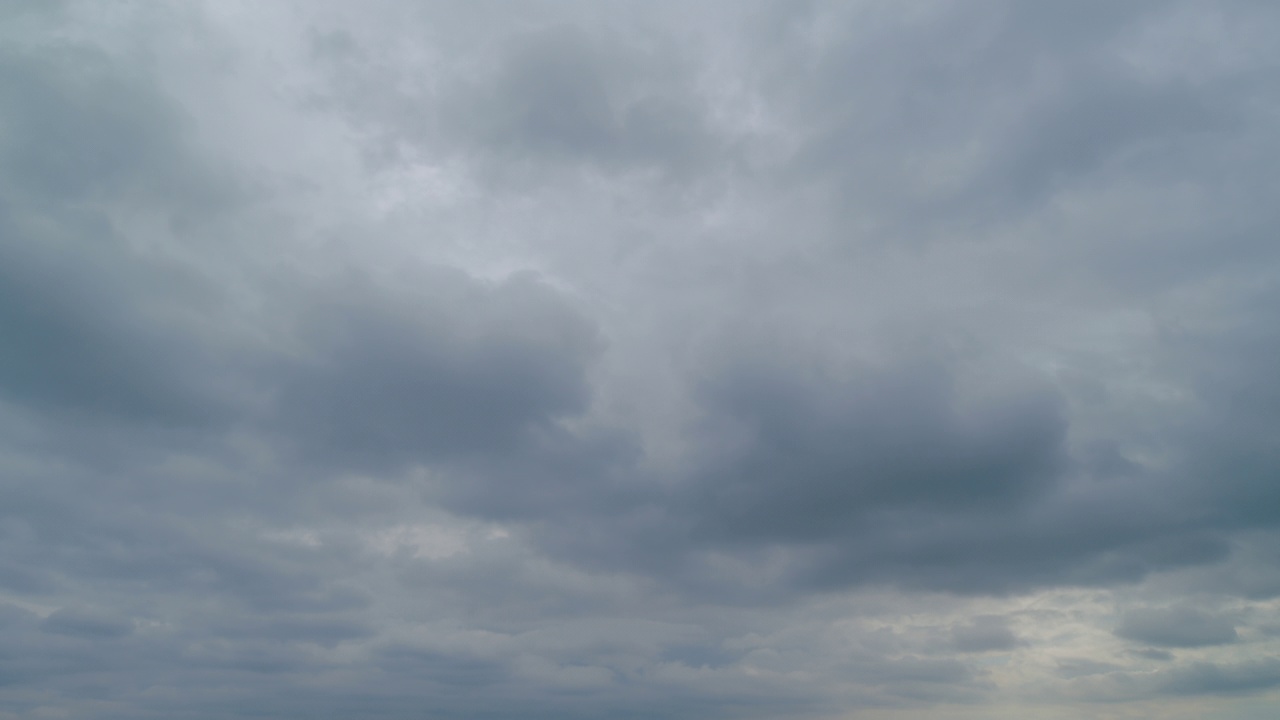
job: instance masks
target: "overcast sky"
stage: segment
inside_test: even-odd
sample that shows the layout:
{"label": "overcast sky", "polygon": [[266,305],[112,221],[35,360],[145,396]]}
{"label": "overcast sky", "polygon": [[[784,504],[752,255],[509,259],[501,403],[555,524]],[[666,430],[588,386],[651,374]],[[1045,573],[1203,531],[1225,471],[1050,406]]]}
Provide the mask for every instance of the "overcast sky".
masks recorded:
{"label": "overcast sky", "polygon": [[443,720],[689,720],[1275,718],[1280,677],[1280,5],[1268,1],[387,2],[341,0],[162,2],[11,0],[0,5],[0,718]]}

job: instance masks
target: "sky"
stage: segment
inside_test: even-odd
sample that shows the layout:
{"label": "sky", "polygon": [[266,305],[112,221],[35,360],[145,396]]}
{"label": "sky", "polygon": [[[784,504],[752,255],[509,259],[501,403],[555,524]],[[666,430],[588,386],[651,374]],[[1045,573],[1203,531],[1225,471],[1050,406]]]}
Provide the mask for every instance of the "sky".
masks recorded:
{"label": "sky", "polygon": [[946,1],[446,2],[315,0],[149,2],[9,0],[0,4],[0,719],[791,720],[1273,718],[1280,693],[1280,4],[1258,1]]}

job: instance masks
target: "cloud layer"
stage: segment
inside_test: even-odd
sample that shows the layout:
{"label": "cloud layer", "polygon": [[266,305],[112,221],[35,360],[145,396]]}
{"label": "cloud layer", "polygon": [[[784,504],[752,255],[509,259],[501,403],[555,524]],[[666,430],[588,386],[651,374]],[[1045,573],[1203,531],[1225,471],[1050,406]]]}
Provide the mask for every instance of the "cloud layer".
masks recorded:
{"label": "cloud layer", "polygon": [[987,0],[971,3],[492,4],[208,3],[179,6],[18,2],[0,12],[0,718],[795,717],[1266,717],[1280,687],[1280,405],[1276,217],[1279,12],[1264,3],[1078,3],[1056,7]]}

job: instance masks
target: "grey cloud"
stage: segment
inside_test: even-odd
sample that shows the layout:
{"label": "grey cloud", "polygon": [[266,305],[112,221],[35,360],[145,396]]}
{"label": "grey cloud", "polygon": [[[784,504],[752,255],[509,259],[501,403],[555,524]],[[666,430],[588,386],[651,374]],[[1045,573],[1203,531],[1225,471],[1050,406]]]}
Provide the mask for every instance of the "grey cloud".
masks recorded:
{"label": "grey cloud", "polygon": [[[525,22],[489,29],[499,37],[494,55],[474,56],[475,47],[456,46],[456,59],[468,58],[458,76],[443,80],[408,77],[397,90],[369,86],[358,79],[378,49],[365,47],[348,32],[340,41],[313,41],[339,83],[353,83],[346,97],[332,98],[363,126],[374,128],[392,149],[398,140],[411,139],[416,154],[427,157],[472,156],[480,173],[489,179],[528,181],[579,168],[606,173],[655,172],[664,179],[693,179],[693,171],[710,168],[710,161],[728,159],[728,142],[716,129],[698,85],[701,68],[693,64],[688,51],[642,25],[603,21],[548,7]],[[343,48],[342,52],[323,51],[331,46]],[[392,154],[406,152],[403,148],[386,150]]]}
{"label": "grey cloud", "polygon": [[457,125],[483,146],[501,152],[590,162],[601,167],[654,167],[671,173],[715,151],[719,139],[705,130],[700,107],[669,78],[655,83],[657,73],[679,72],[675,59],[636,47],[620,29],[595,35],[569,25],[544,29],[510,39],[510,48],[490,83],[475,91],[477,98],[469,102],[459,100]]}
{"label": "grey cloud", "polygon": [[7,628],[17,624],[28,623],[34,619],[35,614],[30,611],[8,603],[0,605],[0,624]]}
{"label": "grey cloud", "polygon": [[326,647],[332,647],[344,641],[368,638],[374,634],[370,627],[363,623],[344,618],[309,617],[286,616],[282,618],[264,618],[246,619],[239,622],[216,625],[211,629],[217,636],[227,638],[254,638],[290,642],[314,643]]}
{"label": "grey cloud", "polygon": [[492,101],[470,115],[492,124],[482,135],[490,135],[490,141],[500,145],[509,143],[536,152],[591,155],[607,151],[616,144],[614,110],[609,94],[611,90],[606,73],[611,69],[600,62],[603,56],[585,33],[571,26],[545,31],[516,44],[515,49],[502,65]]}
{"label": "grey cloud", "polygon": [[1044,107],[1031,109],[1015,130],[994,149],[991,164],[981,172],[977,190],[966,201],[994,193],[1016,193],[1013,203],[1020,208],[1044,200],[1063,187],[1086,181],[1112,163],[1140,164],[1187,141],[1187,135],[1231,132],[1230,121],[1220,116],[1219,108],[1188,86],[1152,87],[1140,81],[1090,76],[1086,70],[1073,83],[1077,85],[1046,101]]}
{"label": "grey cloud", "polygon": [[22,561],[13,561],[0,566],[0,586],[10,591],[22,593],[38,593],[51,591],[58,586],[53,571],[27,568]]}
{"label": "grey cloud", "polygon": [[1160,688],[1163,692],[1174,695],[1197,695],[1201,694],[1220,695],[1241,694],[1280,686],[1280,660],[1272,657],[1253,661],[1224,664],[1202,662],[1175,669],[1161,676]]}
{"label": "grey cloud", "polygon": [[120,637],[130,634],[133,630],[133,624],[125,619],[83,610],[62,608],[50,615],[41,623],[41,631],[61,635],[102,639]]}
{"label": "grey cloud", "polygon": [[[1226,662],[1202,661],[1163,666],[1154,671],[1136,672],[1113,665],[1086,661],[1067,663],[1061,667],[1071,675],[1068,685],[1095,702],[1123,702],[1151,696],[1164,697],[1189,697],[1212,698],[1216,696],[1237,696],[1258,693],[1280,684],[1280,675],[1275,657],[1265,656],[1260,658]],[[1073,668],[1084,672],[1072,672]]]}
{"label": "grey cloud", "polygon": [[979,3],[970,7],[860,4],[417,6],[323,2],[244,6],[8,5],[0,31],[0,696],[0,715],[102,718],[367,717],[815,717],[879,708],[943,715],[953,705],[1119,700],[1148,715],[1159,698],[1264,693],[1277,687],[1274,623],[1262,615],[1278,584],[1274,262],[1274,11],[1256,3]]}
{"label": "grey cloud", "polygon": [[[877,370],[861,368],[840,379],[820,372],[807,377],[785,365],[763,365],[749,372],[718,371],[702,396],[709,420],[700,431],[704,454],[681,482],[669,485],[640,473],[623,448],[604,451],[589,462],[553,460],[546,450],[516,455],[520,470],[489,462],[442,485],[439,496],[454,508],[492,518],[555,517],[558,521],[532,523],[533,536],[547,550],[595,568],[628,567],[727,602],[771,602],[806,589],[885,584],[975,593],[1003,593],[1041,586],[1135,582],[1157,571],[1219,562],[1232,548],[1178,491],[1164,505],[1152,503],[1146,493],[1162,481],[1127,463],[1097,477],[1111,485],[1086,497],[1075,489],[1088,465],[1075,463],[1064,450],[1062,408],[1052,389],[1021,384],[975,399],[945,364]],[[708,569],[725,558],[756,568],[739,577],[719,576]]]}
{"label": "grey cloud", "polygon": [[[1237,309],[1239,319],[1236,332],[1230,334],[1210,333],[1196,337],[1185,335],[1176,338],[1173,346],[1188,351],[1188,363],[1195,378],[1192,385],[1200,411],[1177,430],[1185,445],[1185,456],[1193,501],[1203,503],[1228,522],[1260,528],[1273,528],[1280,518],[1275,509],[1280,506],[1280,494],[1271,478],[1280,460],[1274,446],[1263,438],[1280,427],[1280,390],[1262,365],[1262,358],[1280,348],[1280,339],[1265,307],[1272,307],[1278,291],[1271,283],[1247,293]],[[1215,483],[1208,478],[1222,478]]]}
{"label": "grey cloud", "polygon": [[[1130,3],[1120,10],[1094,5],[1068,11],[991,1],[978,10],[934,6],[897,25],[894,32],[866,37],[856,15],[820,6],[811,22],[828,27],[837,40],[821,43],[792,39],[783,71],[776,70],[777,96],[790,101],[777,110],[806,137],[785,180],[827,195],[836,211],[873,223],[901,241],[937,242],[1026,216],[1061,198],[1125,178],[1155,179],[1213,172],[1200,151],[1213,146],[1225,152],[1255,116],[1249,99],[1264,91],[1243,77],[1213,85],[1212,90],[1189,78],[1138,73],[1124,58],[1144,26],[1164,23],[1181,8],[1167,4]],[[1231,8],[1242,15],[1270,16],[1265,8],[1243,4]]]}
{"label": "grey cloud", "polygon": [[[1107,491],[1086,498],[1074,490],[1083,469],[1065,452],[1063,409],[1053,389],[1034,383],[1017,383],[976,396],[948,363],[853,368],[841,376],[829,371],[805,371],[765,356],[759,365],[710,373],[716,380],[700,392],[706,419],[698,431],[702,453],[679,484],[667,485],[644,479],[583,485],[554,513],[569,513],[576,525],[539,528],[536,533],[549,548],[601,567],[627,565],[678,581],[697,592],[727,593],[735,582],[763,582],[762,600],[804,588],[835,588],[882,583],[965,592],[1005,592],[1037,586],[1076,583],[1098,585],[1137,580],[1157,570],[1219,561],[1230,547],[1196,517],[1197,512],[1176,502],[1160,510],[1144,494],[1154,478],[1116,479]],[[738,578],[720,589],[706,570],[716,557],[732,557],[757,568],[767,567],[771,552],[786,583]],[[1138,521],[1130,510],[1144,505],[1147,517]],[[607,521],[597,527],[592,517],[603,513]]]}
{"label": "grey cloud", "polygon": [[[0,324],[10,344],[0,366],[5,397],[10,401],[58,411],[133,420],[144,424],[173,425],[203,424],[226,416],[222,399],[215,395],[219,378],[198,340],[180,329],[151,323],[141,305],[150,300],[130,284],[130,277],[145,278],[157,268],[127,255],[88,249],[122,242],[104,223],[104,218],[90,216],[82,229],[72,227],[73,241],[39,236],[34,230],[35,223],[3,218],[5,238],[0,248],[0,288]],[[115,269],[118,274],[104,282],[99,274]],[[95,251],[103,257],[91,259]]]}
{"label": "grey cloud", "polygon": [[996,616],[977,617],[968,624],[954,627],[952,631],[952,641],[956,650],[967,653],[1012,650],[1023,643],[1008,626],[1004,619]]}
{"label": "grey cloud", "polygon": [[502,663],[480,658],[469,658],[458,655],[403,645],[391,645],[378,650],[375,661],[379,667],[388,672],[429,679],[432,684],[447,687],[483,687],[496,685],[510,678],[510,669]]}
{"label": "grey cloud", "polygon": [[0,361],[0,395],[9,401],[72,414],[114,418],[154,425],[191,425],[225,418],[226,380],[213,357],[214,348],[184,324],[207,314],[224,298],[203,270],[163,253],[146,252],[144,243],[121,228],[120,216],[110,211],[112,201],[127,198],[178,228],[187,216],[215,208],[232,189],[182,142],[179,111],[151,84],[134,76],[105,53],[54,43],[45,48],[0,54],[5,124],[0,140],[0,324],[8,346]]}
{"label": "grey cloud", "polygon": [[0,74],[7,106],[5,132],[0,138],[0,155],[5,161],[5,190],[9,198],[39,203],[45,207],[133,192],[161,193],[174,209],[182,207],[180,192],[206,179],[184,165],[179,135],[181,127],[179,112],[165,97],[122,68],[108,55],[82,45],[52,44],[38,50],[19,53],[11,51],[0,54]]}
{"label": "grey cloud", "polygon": [[1198,647],[1231,643],[1238,639],[1235,623],[1231,618],[1202,612],[1189,607],[1178,606],[1167,608],[1152,608],[1125,612],[1115,631],[1116,636],[1142,643],[1164,647]]}
{"label": "grey cloud", "polygon": [[411,288],[388,298],[359,286],[326,292],[339,300],[317,303],[300,322],[307,346],[299,358],[274,367],[264,380],[274,391],[276,421],[310,453],[375,466],[508,451],[529,433],[550,428],[558,418],[582,412],[588,399],[585,371],[598,345],[593,327],[549,288],[532,277],[518,277],[490,287],[459,272],[440,269],[413,278]]}
{"label": "grey cloud", "polygon": [[1122,670],[1122,666],[1111,663],[1100,662],[1086,659],[1066,659],[1057,661],[1057,673],[1067,679],[1109,674]]}
{"label": "grey cloud", "polygon": [[743,428],[742,450],[732,456],[729,467],[709,472],[700,511],[707,516],[710,531],[766,539],[802,540],[823,539],[856,529],[861,514],[884,508],[994,507],[1036,496],[1056,474],[1063,424],[1051,395],[1024,397],[967,410],[957,408],[955,380],[945,366],[853,369],[848,379],[828,374],[798,380],[784,368],[721,372],[708,392],[710,406],[722,418]]}

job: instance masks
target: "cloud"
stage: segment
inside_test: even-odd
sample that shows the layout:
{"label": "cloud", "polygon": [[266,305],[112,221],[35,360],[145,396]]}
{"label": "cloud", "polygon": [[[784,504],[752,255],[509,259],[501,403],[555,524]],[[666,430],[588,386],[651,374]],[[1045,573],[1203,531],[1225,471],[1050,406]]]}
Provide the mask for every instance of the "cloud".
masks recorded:
{"label": "cloud", "polygon": [[1166,693],[1178,695],[1211,694],[1241,694],[1280,685],[1280,665],[1274,657],[1261,660],[1228,664],[1200,663],[1172,671],[1163,677],[1161,688]]}
{"label": "cloud", "polygon": [[180,8],[32,2],[0,9],[0,587],[0,716],[27,717],[745,717],[1111,715],[1246,717],[1237,695],[1268,702],[1276,692],[1277,497],[1276,282],[1274,9],[1251,3],[920,4],[437,5],[207,2]]}
{"label": "cloud", "polygon": [[1207,614],[1188,607],[1136,609],[1125,613],[1115,631],[1118,637],[1160,647],[1201,647],[1235,642],[1238,638],[1235,623],[1229,618]]}
{"label": "cloud", "polygon": [[125,636],[132,632],[133,628],[131,624],[124,620],[81,610],[63,608],[46,617],[40,626],[43,632],[66,636],[104,639]]}
{"label": "cloud", "polygon": [[[110,199],[139,195],[173,217],[187,214],[191,205],[212,202],[221,192],[213,172],[205,173],[180,142],[176,108],[100,52],[74,47],[3,55],[0,70],[6,77],[6,131],[0,144],[5,201],[0,207],[0,266],[3,273],[0,321],[9,343],[0,365],[5,399],[48,409],[165,424],[205,423],[221,411],[203,340],[181,326],[183,318],[218,300],[218,291],[199,269],[138,247],[140,238],[129,237],[109,208]],[[163,296],[169,306],[163,311],[153,303]]]}
{"label": "cloud", "polygon": [[449,122],[479,147],[514,156],[587,163],[605,169],[656,168],[670,173],[715,152],[720,139],[708,132],[690,90],[657,75],[680,70],[673,57],[662,58],[652,48],[646,49],[620,31],[615,37],[594,37],[579,27],[564,24],[513,38],[493,75],[471,91],[462,91]]}
{"label": "cloud", "polygon": [[384,298],[369,290],[343,287],[318,291],[337,301],[320,300],[308,309],[300,324],[308,345],[296,359],[280,363],[262,381],[275,390],[275,411],[286,434],[297,438],[303,449],[342,461],[343,456],[363,465],[439,459],[499,451],[519,444],[524,434],[552,426],[556,419],[583,412],[588,397],[584,370],[597,345],[592,326],[533,276],[518,277],[490,287],[457,271],[439,270],[422,273],[400,297]]}
{"label": "cloud", "polygon": [[952,629],[952,640],[956,649],[965,653],[1011,650],[1019,646],[1021,642],[1000,617],[983,616],[975,618],[968,625],[958,626]]}

